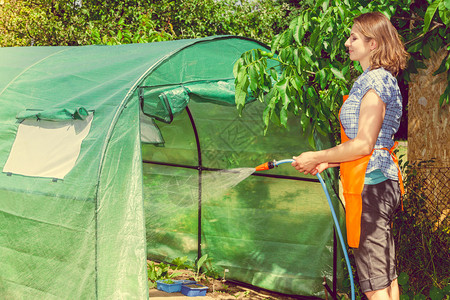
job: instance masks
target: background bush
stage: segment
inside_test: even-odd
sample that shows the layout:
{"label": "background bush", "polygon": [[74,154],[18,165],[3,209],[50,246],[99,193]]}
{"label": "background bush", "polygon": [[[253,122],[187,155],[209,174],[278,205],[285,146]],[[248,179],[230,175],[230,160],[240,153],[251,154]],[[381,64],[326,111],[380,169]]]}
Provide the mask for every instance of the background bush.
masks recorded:
{"label": "background bush", "polygon": [[283,30],[288,26],[290,18],[302,8],[296,1],[254,0],[221,0],[188,0],[184,1],[162,0],[145,1],[139,0],[77,0],[73,1],[53,0],[4,0],[0,7],[0,46],[63,45],[118,44],[150,42],[177,39],[183,39],[228,34],[239,35],[257,39],[264,42],[270,42],[274,34]]}

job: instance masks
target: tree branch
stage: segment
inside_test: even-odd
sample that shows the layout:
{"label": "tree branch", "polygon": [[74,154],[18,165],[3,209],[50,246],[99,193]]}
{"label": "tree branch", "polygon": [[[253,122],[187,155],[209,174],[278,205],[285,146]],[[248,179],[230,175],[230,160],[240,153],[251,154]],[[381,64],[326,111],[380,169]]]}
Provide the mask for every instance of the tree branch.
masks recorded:
{"label": "tree branch", "polygon": [[396,16],[392,16],[393,19],[397,19],[409,21],[424,21],[424,19],[419,17],[406,17]]}
{"label": "tree branch", "polygon": [[415,42],[416,41],[421,39],[422,38],[428,33],[432,31],[438,27],[446,26],[444,24],[438,23],[436,24],[433,25],[433,26],[428,32],[420,34],[420,35],[406,42],[405,41],[405,45],[407,45]]}

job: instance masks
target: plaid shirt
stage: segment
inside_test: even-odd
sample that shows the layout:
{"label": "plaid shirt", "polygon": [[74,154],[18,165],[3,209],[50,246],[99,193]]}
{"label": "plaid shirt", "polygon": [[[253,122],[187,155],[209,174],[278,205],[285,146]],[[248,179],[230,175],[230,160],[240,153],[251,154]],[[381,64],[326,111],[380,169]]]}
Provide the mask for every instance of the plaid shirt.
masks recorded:
{"label": "plaid shirt", "polygon": [[366,174],[379,168],[388,179],[398,180],[398,170],[391,157],[388,151],[380,149],[383,148],[391,149],[394,143],[393,138],[399,127],[402,113],[402,97],[395,77],[383,68],[372,70],[368,68],[358,78],[353,85],[348,98],[343,105],[341,110],[340,119],[345,133],[350,139],[354,139],[357,135],[361,101],[364,96],[370,89],[374,90],[386,105],[386,111],[382,126],[376,142],[375,149],[367,167]]}

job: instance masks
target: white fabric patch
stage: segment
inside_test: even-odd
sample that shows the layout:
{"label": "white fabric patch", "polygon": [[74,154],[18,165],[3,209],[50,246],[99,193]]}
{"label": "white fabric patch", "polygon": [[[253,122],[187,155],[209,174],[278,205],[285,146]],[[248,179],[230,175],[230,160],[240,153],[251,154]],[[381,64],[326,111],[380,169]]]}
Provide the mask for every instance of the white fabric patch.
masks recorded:
{"label": "white fabric patch", "polygon": [[30,176],[63,179],[67,174],[75,165],[80,152],[82,142],[89,132],[93,117],[92,113],[84,120],[51,121],[26,119],[19,125],[16,138],[7,161],[2,172]]}

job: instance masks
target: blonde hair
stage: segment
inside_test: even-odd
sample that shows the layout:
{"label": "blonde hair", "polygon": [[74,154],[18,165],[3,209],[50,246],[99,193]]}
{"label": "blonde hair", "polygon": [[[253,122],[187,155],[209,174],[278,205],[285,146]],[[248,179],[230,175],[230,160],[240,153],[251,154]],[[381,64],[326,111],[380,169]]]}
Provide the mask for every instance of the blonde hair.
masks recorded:
{"label": "blonde hair", "polygon": [[375,69],[382,67],[390,72],[395,76],[402,70],[406,68],[409,57],[409,53],[405,49],[404,45],[397,31],[388,18],[383,14],[379,12],[372,12],[359,15],[354,20],[354,27],[365,37],[366,41],[375,40],[378,46],[372,51],[370,61],[371,69]]}

